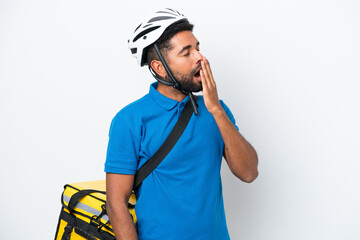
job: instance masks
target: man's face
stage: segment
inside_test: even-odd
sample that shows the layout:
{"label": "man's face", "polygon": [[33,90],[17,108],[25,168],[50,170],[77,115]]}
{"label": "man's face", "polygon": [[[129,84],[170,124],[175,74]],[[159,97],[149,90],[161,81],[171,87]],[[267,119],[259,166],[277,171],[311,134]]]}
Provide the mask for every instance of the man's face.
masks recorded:
{"label": "man's face", "polygon": [[[198,92],[202,90],[202,86],[200,74],[202,56],[199,51],[199,43],[191,31],[183,31],[178,33],[171,38],[170,43],[173,48],[167,52],[167,63],[172,72],[174,76],[179,82],[182,87],[190,91],[194,92]],[[167,79],[169,82],[169,78],[167,75]]]}

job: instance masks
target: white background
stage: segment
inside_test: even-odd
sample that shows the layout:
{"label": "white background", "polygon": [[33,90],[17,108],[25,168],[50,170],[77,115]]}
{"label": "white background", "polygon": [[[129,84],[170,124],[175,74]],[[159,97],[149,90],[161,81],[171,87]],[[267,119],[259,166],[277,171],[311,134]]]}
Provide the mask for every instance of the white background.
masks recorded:
{"label": "white background", "polygon": [[258,151],[260,175],[254,183],[246,184],[236,179],[224,164],[222,171],[225,203],[228,225],[232,239],[257,240],[302,240],[306,239],[353,240],[360,239],[359,149],[360,145],[359,81],[360,77],[360,2],[348,0],[280,0],[216,1],[178,1],[171,4],[167,1],[123,1],[63,0],[59,1],[37,0],[32,1],[0,0],[0,176],[1,191],[0,214],[0,239],[53,239],[60,209],[60,197],[64,184],[104,178],[103,168],[110,122],[118,110],[147,93],[153,79],[146,68],[139,68],[127,48],[127,39],[144,15],[166,6],[174,7],[186,15],[195,26],[194,32],[201,43],[201,51],[210,60],[220,96],[232,110],[241,132]]}

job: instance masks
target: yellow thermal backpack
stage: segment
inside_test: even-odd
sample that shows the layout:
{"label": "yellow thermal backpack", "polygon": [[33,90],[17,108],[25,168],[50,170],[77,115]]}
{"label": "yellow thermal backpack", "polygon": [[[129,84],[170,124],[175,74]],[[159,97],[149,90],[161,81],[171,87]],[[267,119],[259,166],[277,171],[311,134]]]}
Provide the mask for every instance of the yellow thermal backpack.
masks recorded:
{"label": "yellow thermal backpack", "polygon": [[[62,207],[56,232],[55,240],[115,240],[115,236],[106,213],[106,184],[105,180],[86,182],[65,185],[61,200]],[[193,113],[193,108],[192,101],[188,101],[183,110],[175,126],[163,144],[158,150],[137,172],[135,176],[133,189],[137,189],[145,178],[156,168],[172,149],[184,131]],[[135,207],[136,199],[133,191],[128,204],[128,208],[137,230],[137,220],[135,212]],[[196,99],[196,96],[189,96]]]}
{"label": "yellow thermal backpack", "polygon": [[[109,219],[106,213],[106,184],[105,180],[100,180],[98,181],[84,182],[72,184],[68,184],[64,186],[64,190],[61,197],[62,206],[59,219],[55,237],[55,240],[85,240],[83,239],[92,240],[115,240],[115,236],[113,232],[111,224],[109,223]],[[136,202],[136,198],[133,192],[128,203],[129,211],[133,219],[136,228],[137,226],[137,221],[134,207]]]}

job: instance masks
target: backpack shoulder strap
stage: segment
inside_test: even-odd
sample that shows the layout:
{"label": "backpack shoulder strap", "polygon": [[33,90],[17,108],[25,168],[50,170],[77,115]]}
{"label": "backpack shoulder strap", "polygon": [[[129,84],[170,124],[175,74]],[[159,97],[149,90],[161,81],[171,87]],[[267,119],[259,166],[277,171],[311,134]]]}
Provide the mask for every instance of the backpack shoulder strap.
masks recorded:
{"label": "backpack shoulder strap", "polygon": [[136,189],[142,182],[161,162],[168,154],[175,145],[181,136],[185,129],[192,115],[193,111],[190,99],[186,104],[180,117],[175,126],[165,141],[155,154],[139,169],[135,176],[135,180],[133,189]]}

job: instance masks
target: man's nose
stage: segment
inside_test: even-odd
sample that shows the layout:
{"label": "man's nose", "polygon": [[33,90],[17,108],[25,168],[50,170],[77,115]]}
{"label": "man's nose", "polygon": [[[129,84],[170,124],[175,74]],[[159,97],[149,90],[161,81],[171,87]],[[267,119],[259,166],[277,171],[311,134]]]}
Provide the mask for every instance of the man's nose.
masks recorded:
{"label": "man's nose", "polygon": [[196,63],[198,63],[202,61],[203,60],[203,56],[197,49],[196,52]]}

